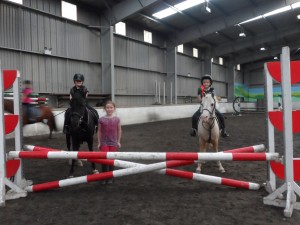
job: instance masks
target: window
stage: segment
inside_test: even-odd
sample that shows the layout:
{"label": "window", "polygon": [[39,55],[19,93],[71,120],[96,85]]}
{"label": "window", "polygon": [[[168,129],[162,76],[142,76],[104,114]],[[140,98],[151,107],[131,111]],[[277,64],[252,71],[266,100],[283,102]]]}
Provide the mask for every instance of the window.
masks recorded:
{"label": "window", "polygon": [[236,67],[237,70],[240,70],[240,64],[237,64]]}
{"label": "window", "polygon": [[124,22],[120,22],[116,24],[115,27],[115,31],[118,35],[119,34],[126,36],[126,24]]}
{"label": "window", "polygon": [[215,59],[211,58],[211,62],[214,62],[214,60]]}
{"label": "window", "polygon": [[194,48],[193,49],[193,56],[197,58],[198,58],[198,49]]}
{"label": "window", "polygon": [[183,53],[183,44],[179,45],[177,47],[177,52]]}
{"label": "window", "polygon": [[23,4],[23,0],[7,0],[9,1],[20,4]]}
{"label": "window", "polygon": [[61,3],[62,13],[62,17],[77,21],[77,6],[73,4],[63,1],[61,2],[62,4]]}
{"label": "window", "polygon": [[219,57],[219,64],[222,65],[223,65],[223,58],[221,57]]}
{"label": "window", "polygon": [[152,43],[152,33],[148,31],[144,30],[144,41],[150,43]]}

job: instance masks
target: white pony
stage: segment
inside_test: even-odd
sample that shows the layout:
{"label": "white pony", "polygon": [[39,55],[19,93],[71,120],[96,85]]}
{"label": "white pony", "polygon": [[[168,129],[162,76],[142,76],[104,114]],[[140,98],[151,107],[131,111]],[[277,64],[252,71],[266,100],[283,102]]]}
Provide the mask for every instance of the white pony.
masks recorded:
{"label": "white pony", "polygon": [[[199,138],[200,152],[204,152],[209,149],[209,145],[212,145],[214,152],[218,152],[219,139],[220,135],[220,131],[215,112],[217,102],[215,98],[212,93],[207,93],[202,97],[201,108],[201,115],[198,122],[198,134]],[[222,165],[220,161],[217,161],[217,165],[220,172],[224,174],[225,170]],[[199,162],[197,167],[196,172],[201,173],[201,162]]]}

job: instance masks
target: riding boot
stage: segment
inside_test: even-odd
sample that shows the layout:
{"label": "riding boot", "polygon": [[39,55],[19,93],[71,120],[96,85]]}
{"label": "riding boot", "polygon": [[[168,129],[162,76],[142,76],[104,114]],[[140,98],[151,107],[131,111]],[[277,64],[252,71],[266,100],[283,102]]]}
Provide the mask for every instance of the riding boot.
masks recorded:
{"label": "riding boot", "polygon": [[221,132],[221,136],[224,137],[229,137],[229,135],[226,131],[225,122],[224,116],[217,110],[216,111],[216,115],[219,122]]}
{"label": "riding boot", "polygon": [[69,134],[70,133],[69,126],[68,125],[64,125],[63,132],[65,134]]}
{"label": "riding boot", "polygon": [[200,115],[200,110],[198,110],[193,114],[192,119],[192,127],[190,133],[191,136],[195,137],[197,134],[197,128]]}

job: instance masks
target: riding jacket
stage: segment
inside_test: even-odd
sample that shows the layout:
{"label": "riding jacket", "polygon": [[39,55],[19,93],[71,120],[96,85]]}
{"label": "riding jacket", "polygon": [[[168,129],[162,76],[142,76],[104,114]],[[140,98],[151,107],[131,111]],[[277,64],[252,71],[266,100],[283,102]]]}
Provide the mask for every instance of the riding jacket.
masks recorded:
{"label": "riding jacket", "polygon": [[86,99],[86,95],[88,92],[87,88],[84,86],[80,86],[80,88],[78,88],[75,86],[70,89],[70,93],[73,99],[75,94],[75,93],[79,93],[84,99]]}

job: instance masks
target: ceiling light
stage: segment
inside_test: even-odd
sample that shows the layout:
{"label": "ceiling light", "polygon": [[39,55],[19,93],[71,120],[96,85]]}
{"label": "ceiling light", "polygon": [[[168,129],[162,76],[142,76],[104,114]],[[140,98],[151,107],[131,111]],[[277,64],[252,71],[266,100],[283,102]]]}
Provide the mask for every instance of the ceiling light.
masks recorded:
{"label": "ceiling light", "polygon": [[238,24],[242,24],[246,23],[257,20],[263,18],[262,16],[258,16],[256,17],[255,17],[251,19],[244,21]]}
{"label": "ceiling light", "polygon": [[167,9],[160,11],[152,15],[155,17],[159,19],[161,19],[167,17],[176,13],[177,13],[177,11],[171,8],[167,8]]}
{"label": "ceiling light", "polygon": [[276,56],[274,56],[274,60],[278,60],[278,57]]}
{"label": "ceiling light", "polygon": [[176,8],[180,10],[184,10],[200,4],[205,2],[205,0],[187,0],[185,1],[180,3],[174,6]]}
{"label": "ceiling light", "polygon": [[207,3],[208,0],[187,0],[173,6],[171,6],[165,9],[151,15],[159,19],[161,19],[177,13],[178,11],[182,11],[186,9],[190,8],[205,2]]}
{"label": "ceiling light", "polygon": [[300,20],[300,15],[297,15],[297,19]]}
{"label": "ceiling light", "polygon": [[246,37],[246,34],[244,32],[240,32],[239,35],[239,37]]}
{"label": "ceiling light", "polygon": [[298,2],[293,4],[290,6],[294,9],[300,7],[300,2]]}
{"label": "ceiling light", "polygon": [[267,49],[265,47],[261,47],[260,49],[261,51],[265,51]]}
{"label": "ceiling light", "polygon": [[289,5],[290,6],[286,6],[272,11],[263,15],[263,17],[266,17],[277,14],[290,10],[291,10],[291,6]]}
{"label": "ceiling light", "polygon": [[243,26],[239,25],[241,24],[237,24],[234,26],[238,27],[239,31],[239,37],[246,37],[246,34],[244,29]]}

